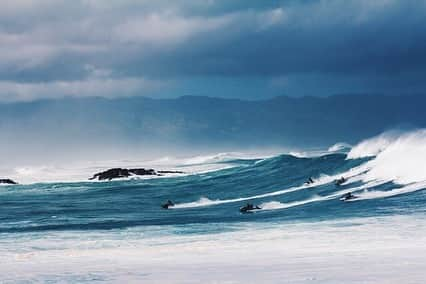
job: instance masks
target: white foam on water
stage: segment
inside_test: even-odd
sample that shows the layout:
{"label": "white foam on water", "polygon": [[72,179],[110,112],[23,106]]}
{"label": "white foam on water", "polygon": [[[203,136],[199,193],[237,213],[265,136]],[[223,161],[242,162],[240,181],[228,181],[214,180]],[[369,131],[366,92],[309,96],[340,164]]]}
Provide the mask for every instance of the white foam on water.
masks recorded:
{"label": "white foam on water", "polygon": [[200,200],[192,202],[176,204],[176,205],[169,208],[177,209],[210,206],[222,204],[232,203],[262,198],[282,195],[285,194],[301,190],[312,188],[334,182],[334,181],[342,176],[344,176],[349,179],[347,183],[350,183],[350,178],[356,178],[356,176],[361,174],[365,169],[361,167],[350,170],[344,173],[332,176],[323,175],[316,179],[314,184],[305,184],[300,186],[292,187],[272,192],[262,194],[223,200],[218,199],[212,200],[206,197],[202,197]]}
{"label": "white foam on water", "polygon": [[238,202],[267,197],[275,196],[293,192],[300,190],[310,188],[321,184],[325,184],[329,182],[325,182],[330,178],[323,178],[323,180],[315,183],[315,185],[305,185],[293,187],[268,193],[250,196],[230,199],[221,200],[219,199],[215,200],[211,200],[203,196],[199,201],[177,204],[171,208],[177,209],[182,208],[202,207],[209,206]]}
{"label": "white foam on water", "polygon": [[[383,184],[380,182],[371,182],[360,186],[347,188],[333,193],[328,195],[322,196],[318,195],[314,195],[308,199],[289,202],[285,203],[277,201],[273,201],[262,203],[259,207],[263,210],[272,210],[285,209],[304,205],[312,203],[330,200],[339,198],[343,195],[352,192],[357,192],[361,190],[365,190]],[[360,195],[356,194],[357,198]],[[359,200],[358,199],[353,200]]]}
{"label": "white foam on water", "polygon": [[353,146],[349,144],[344,142],[339,142],[329,147],[327,151],[331,153],[339,152],[345,150],[349,149]]}
{"label": "white foam on water", "polygon": [[283,203],[276,201],[272,201],[263,203],[258,207],[262,208],[259,210],[270,210],[285,209],[298,206],[304,205],[306,204],[324,200],[324,198],[319,196],[314,196],[310,198],[305,200]]}
{"label": "white foam on water", "polygon": [[426,129],[422,129],[404,133],[390,132],[367,140],[354,147],[348,155],[348,158],[358,158],[373,155],[375,155],[375,158],[366,163],[364,167],[368,170],[362,177],[363,182],[376,181],[391,182],[402,185],[407,185],[402,188],[398,188],[394,190],[385,192],[365,193],[364,196],[378,196],[385,197],[420,190],[425,188],[426,176]]}
{"label": "white foam on water", "polygon": [[425,189],[426,187],[426,182],[420,182],[402,186],[402,187],[386,191],[376,190],[368,190],[368,189],[357,194],[357,198],[349,201],[359,201],[369,199],[384,198],[396,196],[400,195],[414,192]]}
{"label": "white foam on water", "polygon": [[396,131],[389,131],[381,134],[372,138],[366,139],[354,146],[348,154],[347,157],[349,159],[353,159],[367,157],[373,157],[377,155],[382,151],[388,147],[391,143],[401,135],[401,133]]}
{"label": "white foam on water", "polygon": [[159,228],[148,228],[95,232],[46,232],[42,234],[6,234],[1,236],[0,249],[0,274],[3,282],[85,282],[102,281],[118,283],[263,283],[282,283],[284,274],[286,283],[423,283],[426,265],[426,222],[424,215],[377,217],[308,223],[291,223],[277,224],[243,223],[238,231],[209,234],[172,235],[152,236],[146,233]]}

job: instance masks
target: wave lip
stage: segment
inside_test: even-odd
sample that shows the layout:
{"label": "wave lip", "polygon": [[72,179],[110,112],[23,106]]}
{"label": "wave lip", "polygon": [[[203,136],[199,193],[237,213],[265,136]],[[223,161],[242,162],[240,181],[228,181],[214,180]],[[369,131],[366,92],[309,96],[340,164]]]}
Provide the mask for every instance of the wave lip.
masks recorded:
{"label": "wave lip", "polygon": [[398,184],[407,184],[426,181],[426,129],[417,130],[405,133],[396,134],[396,132],[380,135],[371,139],[366,140],[354,147],[348,155],[349,160],[350,159],[375,155],[375,158],[368,162],[365,166],[369,169],[365,175],[364,181],[378,180],[387,181],[391,181]]}
{"label": "wave lip", "polygon": [[384,150],[394,141],[400,137],[402,133],[398,131],[387,131],[377,136],[364,140],[353,147],[351,149],[347,155],[347,159],[353,159],[378,156],[377,155]]}
{"label": "wave lip", "polygon": [[328,148],[327,152],[332,153],[344,152],[349,151],[352,147],[353,146],[349,144],[344,142],[339,142],[335,144]]}

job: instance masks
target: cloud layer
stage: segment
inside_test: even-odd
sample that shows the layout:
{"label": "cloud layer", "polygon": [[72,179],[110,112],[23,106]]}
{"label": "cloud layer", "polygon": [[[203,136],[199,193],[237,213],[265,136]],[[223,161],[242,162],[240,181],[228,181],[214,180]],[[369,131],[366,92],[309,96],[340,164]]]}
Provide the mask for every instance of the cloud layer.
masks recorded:
{"label": "cloud layer", "polygon": [[[278,1],[224,1],[212,0],[164,1],[38,0],[4,1],[0,10],[0,101],[29,100],[48,97],[75,96],[130,96],[134,95],[163,96],[185,95],[188,89],[197,94],[256,98],[263,96],[280,94],[299,95],[326,95],[338,92],[366,92],[401,93],[424,92],[426,84],[422,78],[426,70],[426,2],[410,0],[403,1],[389,0],[368,1],[364,0]],[[223,82],[222,88],[205,89],[200,82],[211,82]],[[229,81],[239,82],[237,89],[234,84],[230,87]]]}

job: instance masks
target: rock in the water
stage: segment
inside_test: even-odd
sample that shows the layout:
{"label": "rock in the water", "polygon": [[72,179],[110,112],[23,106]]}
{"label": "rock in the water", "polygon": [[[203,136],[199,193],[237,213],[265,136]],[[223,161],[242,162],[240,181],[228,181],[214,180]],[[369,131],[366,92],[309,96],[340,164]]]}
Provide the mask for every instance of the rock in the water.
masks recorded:
{"label": "rock in the water", "polygon": [[157,172],[159,173],[157,174],[183,174],[186,172],[180,171],[165,170],[161,170]]}
{"label": "rock in the water", "polygon": [[113,168],[111,169],[97,173],[91,178],[88,179],[91,180],[109,180],[128,177],[133,175],[140,176],[151,175],[160,176],[164,174],[182,174],[185,172],[177,171],[158,171],[158,172],[153,169],[137,168],[128,169],[126,168]]}
{"label": "rock in the water", "polygon": [[90,180],[98,179],[99,180],[110,180],[118,178],[128,177],[132,175],[140,175],[138,176],[147,175],[157,175],[157,174],[154,169],[148,169],[140,168],[132,169],[118,168],[114,168],[106,171],[101,172],[94,175]]}
{"label": "rock in the water", "polygon": [[18,184],[18,183],[10,179],[0,179],[0,184]]}
{"label": "rock in the water", "polygon": [[135,175],[157,175],[156,171],[153,169],[135,168],[137,169],[129,169],[129,172]]}

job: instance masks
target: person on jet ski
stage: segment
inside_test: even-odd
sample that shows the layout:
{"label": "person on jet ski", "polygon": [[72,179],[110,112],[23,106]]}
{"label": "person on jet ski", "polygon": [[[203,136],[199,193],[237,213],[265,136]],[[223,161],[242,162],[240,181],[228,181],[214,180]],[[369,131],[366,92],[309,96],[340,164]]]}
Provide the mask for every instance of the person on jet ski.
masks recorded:
{"label": "person on jet ski", "polygon": [[313,181],[312,177],[309,177],[307,181],[304,183],[307,185],[313,184],[314,183],[314,179]]}
{"label": "person on jet ski", "polygon": [[253,204],[249,203],[246,204],[246,205],[240,208],[240,212],[245,213],[258,209],[262,209],[258,206],[254,206]]}
{"label": "person on jet ski", "polygon": [[339,179],[335,180],[335,185],[339,186],[341,185],[347,181],[347,179],[343,177],[342,177]]}
{"label": "person on jet ski", "polygon": [[343,201],[347,201],[348,200],[354,199],[357,197],[354,195],[350,192],[349,192],[345,194],[341,197],[342,202]]}
{"label": "person on jet ski", "polygon": [[166,203],[161,205],[161,207],[165,209],[169,209],[169,207],[176,205],[170,200],[169,199]]}

